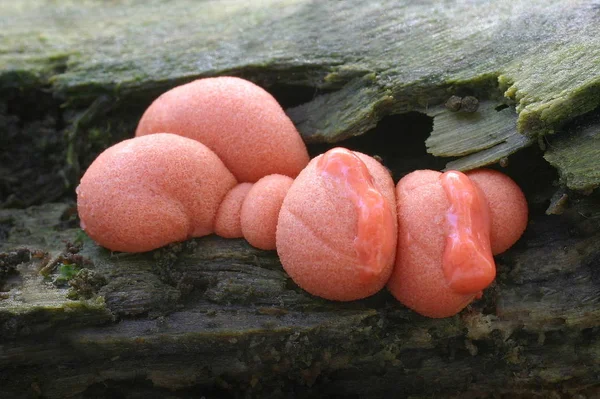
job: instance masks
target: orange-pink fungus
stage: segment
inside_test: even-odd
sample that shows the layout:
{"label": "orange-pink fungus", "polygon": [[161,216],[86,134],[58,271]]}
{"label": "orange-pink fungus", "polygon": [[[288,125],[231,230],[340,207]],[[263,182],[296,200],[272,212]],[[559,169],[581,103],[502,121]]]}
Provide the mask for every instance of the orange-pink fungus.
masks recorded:
{"label": "orange-pink fungus", "polygon": [[441,172],[423,170],[413,172],[407,175],[398,182],[396,189],[399,234],[395,266],[387,285],[392,294],[406,306],[425,316],[432,317],[447,317],[455,314],[472,301],[476,294],[460,294],[449,286],[442,265],[448,228],[446,215],[451,205],[440,182]]}
{"label": "orange-pink fungus", "polygon": [[[423,315],[431,317],[448,317],[457,313],[481,294],[482,290],[492,281],[495,275],[495,266],[491,251],[499,246],[493,241],[499,238],[502,242],[500,247],[505,249],[514,243],[523,232],[527,219],[527,207],[523,194],[512,180],[498,172],[486,171],[470,171],[467,176],[459,172],[452,171],[443,173],[427,170],[412,172],[400,180],[396,188],[399,229],[396,265],[387,286],[397,299],[408,307]],[[517,231],[505,232],[510,219],[498,215],[504,211],[509,211],[509,217],[518,219],[514,227],[508,227]],[[506,209],[507,205],[518,208],[514,210]]]}
{"label": "orange-pink fungus", "polygon": [[145,252],[174,242],[213,233],[215,215],[222,200],[229,190],[236,184],[236,180],[216,154],[199,142],[180,136],[163,133],[126,140],[109,148],[99,155],[85,173],[77,190],[77,203],[82,227],[90,237],[103,246],[114,251]]}
{"label": "orange-pink fungus", "polygon": [[245,239],[252,245],[258,248],[268,250],[274,250],[276,247],[276,231],[278,218],[281,207],[285,197],[294,180],[287,176],[275,174],[264,177],[255,183],[248,193],[242,205],[241,212],[241,228]]}
{"label": "orange-pink fungus", "polygon": [[387,225],[391,226],[390,216],[392,215],[389,204],[380,192],[375,187],[368,169],[358,156],[347,149],[335,148],[323,155],[317,163],[317,168],[323,177],[335,181],[339,188],[345,192],[354,204],[357,214],[357,230],[354,244],[359,261],[364,266],[363,270],[367,275],[373,272],[378,272],[382,262],[393,248],[393,244],[389,238],[389,228],[380,228]]}
{"label": "orange-pink fungus", "polygon": [[248,193],[254,184],[251,183],[240,183],[228,192],[221,204],[216,214],[214,232],[218,235],[225,238],[239,238],[243,237],[241,222],[241,211],[242,205]]}
{"label": "orange-pink fungus", "polygon": [[253,83],[234,77],[219,77],[198,80],[173,89],[156,99],[141,118],[134,139],[124,141],[104,151],[87,170],[78,189],[78,207],[82,228],[99,244],[113,250],[131,252],[148,251],[170,243],[214,233],[226,238],[245,237],[252,246],[268,250],[277,249],[284,269],[299,286],[310,293],[327,299],[345,301],[363,298],[375,293],[386,284],[394,296],[408,307],[428,317],[446,317],[456,314],[480,294],[495,278],[494,254],[503,252],[516,242],[526,228],[528,216],[527,203],[519,187],[507,176],[491,170],[474,170],[466,174],[455,172],[416,171],[404,177],[395,188],[389,172],[376,160],[366,155],[338,147],[310,161],[304,143],[290,120],[272,96]]}
{"label": "orange-pink fungus", "polygon": [[470,294],[479,292],[485,288],[494,280],[496,273],[494,260],[491,252],[490,237],[490,212],[484,195],[466,175],[457,171],[444,172],[440,177],[441,184],[450,203],[450,208],[446,211],[447,237],[442,262],[443,270],[449,285],[455,292],[463,294]]}
{"label": "orange-pink fungus", "polygon": [[469,178],[481,189],[485,196],[489,206],[491,214],[491,241],[492,253],[495,255],[502,253],[512,246],[521,236],[526,228],[528,220],[528,207],[525,196],[518,185],[509,177],[500,172],[488,169],[478,169],[466,173]]}
{"label": "orange-pink fungus", "polygon": [[295,127],[277,102],[268,92],[251,82],[235,77],[217,77],[200,79],[173,89],[163,94],[152,103],[141,118],[136,132],[136,136],[162,132],[168,132],[184,136],[201,142],[215,152],[239,182],[255,182],[266,175],[281,174],[294,178],[307,165],[309,158],[305,145]]}
{"label": "orange-pink fungus", "polygon": [[384,286],[391,272],[394,260],[397,230],[393,182],[389,173],[381,164],[371,157],[344,149],[336,148],[312,160],[294,182],[283,203],[277,227],[277,250],[284,269],[299,286],[312,294],[328,299],[346,301],[363,298],[372,295]]}

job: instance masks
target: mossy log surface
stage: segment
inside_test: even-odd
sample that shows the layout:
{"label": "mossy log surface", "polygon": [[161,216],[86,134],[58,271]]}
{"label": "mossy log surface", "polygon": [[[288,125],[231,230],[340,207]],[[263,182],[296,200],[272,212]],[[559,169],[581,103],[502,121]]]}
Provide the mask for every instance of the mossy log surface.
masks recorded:
{"label": "mossy log surface", "polygon": [[[85,398],[110,397],[391,397],[573,397],[594,397],[600,393],[600,202],[600,154],[600,3],[593,1],[380,2],[287,0],[243,1],[23,1],[0,4],[0,397]],[[78,227],[73,191],[83,171],[101,150],[131,135],[143,110],[160,92],[202,76],[237,75],[257,82],[280,100],[314,154],[338,144],[381,157],[396,179],[414,169],[471,168],[499,163],[524,189],[532,212],[527,232],[514,248],[497,258],[498,278],[481,299],[455,317],[441,320],[426,319],[401,306],[386,291],[361,301],[335,304],[303,293],[284,273],[275,252],[255,250],[243,240],[225,240],[211,236],[136,255],[109,252],[90,241]],[[478,97],[479,109],[473,113],[449,111],[443,104],[451,95]]]}

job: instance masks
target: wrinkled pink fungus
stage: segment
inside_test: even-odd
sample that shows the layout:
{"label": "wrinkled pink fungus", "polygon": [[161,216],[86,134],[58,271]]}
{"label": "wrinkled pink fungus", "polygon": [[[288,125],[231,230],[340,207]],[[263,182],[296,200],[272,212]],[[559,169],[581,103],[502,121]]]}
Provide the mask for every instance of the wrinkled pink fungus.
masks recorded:
{"label": "wrinkled pink fungus", "polygon": [[[396,264],[388,285],[389,290],[402,303],[421,314],[431,317],[448,317],[457,313],[471,302],[494,279],[495,271],[492,254],[495,243],[494,226],[501,231],[502,248],[506,249],[520,237],[527,219],[527,206],[522,193],[511,179],[497,172],[484,170],[471,172],[467,176],[459,172],[447,172],[443,174],[433,171],[426,170],[412,172],[400,180],[396,188],[399,229]],[[500,209],[507,203],[518,208],[509,213],[518,220],[514,226],[507,227],[511,232],[503,232],[508,224],[508,219],[494,220]],[[472,174],[478,177],[471,181]],[[504,229],[498,228],[504,222]]]}
{"label": "wrinkled pink fungus", "polygon": [[[294,182],[283,202],[277,227],[277,250],[285,270],[298,285],[310,293],[328,299],[346,301],[367,297],[375,293],[384,286],[392,270],[397,232],[395,211],[394,185],[388,171],[374,159],[362,154],[339,148],[313,159]],[[369,233],[376,235],[380,239],[370,241]],[[365,210],[362,205],[369,203],[373,209]]]}
{"label": "wrinkled pink fungus", "polygon": [[236,183],[235,179],[218,157],[209,149],[199,142],[176,135],[164,133],[126,140],[111,147],[98,156],[83,176],[78,189],[78,210],[82,225],[87,234],[101,245],[115,251],[140,252],[148,251],[170,243],[213,233],[214,217],[223,198]]}
{"label": "wrinkled pink fungus", "polygon": [[225,238],[239,238],[243,237],[240,217],[241,213],[242,205],[248,193],[254,184],[251,183],[240,183],[228,192],[220,206],[217,212],[215,222],[215,234]]}
{"label": "wrinkled pink fungus", "polygon": [[295,127],[277,102],[268,92],[251,82],[235,77],[217,77],[197,80],[175,88],[163,94],[153,102],[143,115],[137,128],[136,136],[162,132],[168,132],[184,136],[201,142],[215,152],[239,182],[255,182],[266,175],[281,174],[295,178],[308,163],[309,157],[305,146]]}
{"label": "wrinkled pink fungus", "polygon": [[268,250],[274,250],[276,247],[276,231],[278,218],[281,207],[285,197],[294,180],[287,176],[279,175],[275,174],[264,177],[254,184],[243,203],[241,211],[241,226],[244,238],[252,245],[258,248]]}

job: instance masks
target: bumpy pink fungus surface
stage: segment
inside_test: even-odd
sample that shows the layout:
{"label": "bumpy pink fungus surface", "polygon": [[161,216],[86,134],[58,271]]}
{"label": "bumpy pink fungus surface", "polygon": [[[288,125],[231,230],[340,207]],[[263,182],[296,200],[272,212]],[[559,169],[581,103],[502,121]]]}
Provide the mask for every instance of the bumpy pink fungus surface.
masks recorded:
{"label": "bumpy pink fungus surface", "polygon": [[335,148],[323,155],[317,163],[317,168],[323,178],[335,181],[339,189],[345,192],[350,200],[354,203],[358,219],[356,236],[354,242],[356,253],[366,276],[374,273],[378,274],[386,257],[393,248],[392,242],[389,238],[391,223],[391,208],[383,195],[376,188],[370,173],[365,163],[355,153],[343,148]]}
{"label": "bumpy pink fungus surface", "polygon": [[408,174],[398,182],[396,189],[398,220],[398,243],[395,267],[387,285],[392,294],[406,306],[425,316],[439,318],[456,314],[475,298],[475,294],[461,294],[451,288],[445,276],[442,264],[448,231],[447,214],[451,204],[440,182],[441,173],[429,170],[420,170]]}
{"label": "bumpy pink fungus surface", "polygon": [[248,193],[254,184],[251,183],[240,183],[228,192],[216,213],[214,233],[225,238],[239,238],[243,237],[240,217],[242,205]]}
{"label": "bumpy pink fungus surface", "polygon": [[170,243],[213,233],[214,218],[220,203],[229,190],[236,184],[236,180],[216,154],[199,142],[180,136],[163,133],[126,140],[107,149],[95,160],[85,173],[77,190],[78,210],[83,228],[89,236],[101,245],[114,251],[142,252],[154,249]]}
{"label": "bumpy pink fungus surface", "polygon": [[[390,275],[394,261],[397,230],[395,211],[394,184],[388,171],[374,159],[366,155],[343,149],[335,149],[312,160],[294,182],[285,199],[279,217],[277,228],[277,250],[285,270],[299,286],[310,293],[327,299],[345,301],[363,298],[374,294],[384,286]],[[370,203],[371,210],[362,208],[364,203]],[[370,234],[376,235],[379,239],[371,241]]]}
{"label": "bumpy pink fungus surface", "polygon": [[290,120],[275,99],[267,92],[251,82],[235,77],[218,77],[197,80],[170,90],[154,101],[141,118],[136,132],[136,136],[162,132],[169,132],[197,140],[209,147],[218,155],[227,167],[240,182],[255,182],[266,175],[279,174],[295,177],[307,165],[309,158],[306,148],[299,134]]}
{"label": "bumpy pink fungus surface", "polygon": [[[400,180],[396,188],[399,229],[396,265],[388,284],[388,288],[396,298],[408,307],[423,315],[431,317],[447,317],[456,314],[475,298],[494,278],[495,268],[491,252],[508,248],[521,236],[527,222],[527,206],[522,192],[511,179],[498,172],[486,170],[471,171],[467,175],[453,171],[442,174],[435,171],[424,170],[411,173]],[[448,262],[448,257],[453,251],[455,259]],[[457,275],[462,278],[452,281]]]}
{"label": "bumpy pink fungus surface", "polygon": [[264,177],[255,183],[244,200],[241,210],[241,228],[245,239],[252,245],[258,248],[268,250],[274,250],[276,247],[276,231],[279,213],[283,202],[286,195],[294,180],[287,176],[275,174]]}
{"label": "bumpy pink fungus surface", "polygon": [[494,255],[500,254],[512,246],[521,236],[526,228],[528,220],[528,207],[525,196],[518,185],[509,177],[500,172],[488,169],[479,169],[465,173],[484,193],[491,211],[491,239],[492,251]]}

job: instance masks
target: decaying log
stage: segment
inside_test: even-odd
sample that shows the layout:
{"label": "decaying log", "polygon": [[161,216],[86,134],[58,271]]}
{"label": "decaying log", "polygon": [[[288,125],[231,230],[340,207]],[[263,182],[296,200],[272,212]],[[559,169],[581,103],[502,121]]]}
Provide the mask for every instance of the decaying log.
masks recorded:
{"label": "decaying log", "polygon": [[[58,398],[137,397],[392,397],[596,397],[600,380],[600,192],[600,123],[598,117],[600,77],[600,4],[594,1],[392,2],[283,0],[214,2],[162,1],[85,2],[26,0],[0,3],[0,146],[0,396]],[[214,75],[237,75],[254,81],[269,90],[285,107],[314,154],[338,144],[381,157],[396,179],[417,168],[472,168],[498,164],[524,188],[532,212],[526,233],[515,247],[497,258],[498,278],[481,299],[455,317],[439,320],[423,318],[399,304],[385,291],[362,301],[335,304],[303,293],[284,273],[275,252],[257,250],[242,240],[226,240],[211,236],[136,255],[111,252],[97,246],[79,229],[73,191],[83,171],[101,150],[131,134],[144,108],[160,93],[182,82]],[[443,105],[451,95],[477,97],[478,112],[452,112]]]}

